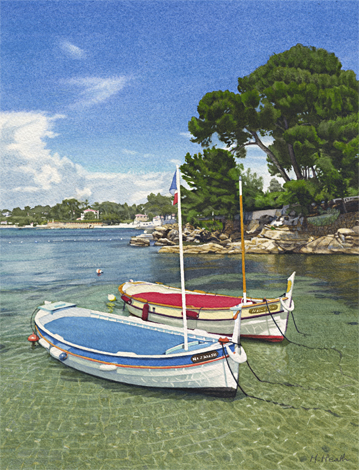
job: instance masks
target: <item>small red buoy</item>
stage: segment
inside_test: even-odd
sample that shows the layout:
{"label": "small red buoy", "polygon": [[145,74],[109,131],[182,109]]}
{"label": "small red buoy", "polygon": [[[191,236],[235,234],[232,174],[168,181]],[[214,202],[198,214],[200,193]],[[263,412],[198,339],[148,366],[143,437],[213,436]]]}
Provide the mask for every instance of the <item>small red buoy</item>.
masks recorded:
{"label": "small red buoy", "polygon": [[32,343],[34,343],[38,341],[39,341],[39,337],[35,334],[34,333],[32,334],[28,337],[28,341]]}

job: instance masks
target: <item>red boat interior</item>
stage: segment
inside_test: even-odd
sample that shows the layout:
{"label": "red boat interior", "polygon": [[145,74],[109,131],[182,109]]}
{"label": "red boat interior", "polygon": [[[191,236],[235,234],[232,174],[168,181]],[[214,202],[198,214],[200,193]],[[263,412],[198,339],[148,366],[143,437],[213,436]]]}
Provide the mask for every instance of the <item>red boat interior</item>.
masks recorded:
{"label": "red boat interior", "polygon": [[[242,298],[218,295],[194,294],[186,294],[186,306],[199,309],[212,308],[216,309],[223,308],[230,308],[242,302]],[[145,301],[151,304],[157,304],[182,308],[182,297],[180,293],[168,294],[170,293],[147,292],[143,292],[132,297],[135,299],[141,301]],[[122,296],[122,298],[126,303],[130,299],[126,296]]]}

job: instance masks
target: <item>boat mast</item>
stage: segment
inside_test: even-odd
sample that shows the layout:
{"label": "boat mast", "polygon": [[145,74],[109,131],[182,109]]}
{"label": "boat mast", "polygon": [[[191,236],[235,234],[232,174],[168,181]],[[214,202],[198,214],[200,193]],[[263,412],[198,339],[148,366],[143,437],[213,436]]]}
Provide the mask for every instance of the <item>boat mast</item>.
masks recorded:
{"label": "boat mast", "polygon": [[184,270],[183,249],[182,224],[181,207],[180,177],[179,166],[177,164],[176,169],[176,181],[178,196],[178,221],[179,241],[180,263],[181,284],[182,302],[183,321],[184,335],[184,349],[188,351],[188,345],[187,322],[186,307],[185,284]]}
{"label": "boat mast", "polygon": [[245,267],[245,248],[244,237],[243,216],[243,211],[242,190],[242,179],[240,175],[239,178],[239,192],[240,214],[241,236],[241,241],[242,261],[242,265],[243,287],[243,303],[246,303],[246,288]]}

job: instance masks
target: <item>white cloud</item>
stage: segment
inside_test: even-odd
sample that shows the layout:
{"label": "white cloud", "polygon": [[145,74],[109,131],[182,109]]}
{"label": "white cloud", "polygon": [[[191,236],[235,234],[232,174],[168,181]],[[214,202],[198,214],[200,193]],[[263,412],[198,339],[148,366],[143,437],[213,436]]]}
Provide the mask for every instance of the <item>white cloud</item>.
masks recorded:
{"label": "white cloud", "polygon": [[81,88],[80,89],[80,100],[74,105],[90,106],[101,103],[106,101],[123,89],[129,78],[122,76],[117,77],[105,78],[92,77],[71,79],[66,81],[67,84]]}
{"label": "white cloud", "polygon": [[79,201],[90,198],[92,194],[92,190],[88,187],[81,189],[83,190],[76,188],[76,199],[81,200]]}
{"label": "white cloud", "polygon": [[129,155],[135,155],[139,153],[136,151],[126,149],[122,149],[122,153]]}
{"label": "white cloud", "polygon": [[21,192],[25,193],[38,192],[39,188],[37,187],[32,186],[29,186],[25,187],[17,187],[12,190],[15,192]]}
{"label": "white cloud", "polygon": [[269,136],[263,136],[265,137],[260,137],[260,139],[264,145],[268,147],[268,146],[272,144],[274,140],[273,137]]}
{"label": "white cloud", "polygon": [[193,137],[191,133],[189,132],[181,132],[180,135],[190,139],[191,138]]}
{"label": "white cloud", "polygon": [[0,142],[1,170],[0,208],[8,208],[41,205],[54,205],[66,198],[73,197],[81,200],[88,198],[90,203],[108,200],[121,203],[126,202],[130,204],[146,202],[147,195],[151,193],[167,194],[173,172],[155,172],[143,174],[129,173],[114,173],[88,172],[83,166],[73,163],[68,157],[62,157],[53,151],[47,146],[46,139],[57,136],[52,130],[55,122],[60,116],[49,117],[41,113],[28,113],[0,113],[0,126],[2,138]]}
{"label": "white cloud", "polygon": [[[137,204],[145,202],[148,194],[152,193],[165,195],[169,195],[169,188],[175,169],[166,172],[136,173],[132,172],[122,173],[89,172],[82,166],[74,163],[68,158],[52,151],[50,143],[56,136],[54,129],[57,120],[65,116],[48,116],[43,113],[29,112],[17,113],[0,113],[0,126],[1,134],[0,149],[1,167],[0,208],[8,208],[41,205],[54,205],[69,197],[74,197],[80,200],[89,199],[90,203],[96,202],[102,202],[107,200],[122,203]],[[271,177],[268,172],[264,154],[261,158],[257,153],[251,155],[252,149],[246,159],[239,161],[244,164],[245,169],[249,168],[264,178],[265,188],[269,185]],[[178,166],[182,163],[179,159],[172,159],[171,163]]]}
{"label": "white cloud", "polygon": [[60,45],[61,49],[70,57],[74,59],[81,59],[85,57],[86,56],[85,51],[78,47],[68,41],[63,41]]}

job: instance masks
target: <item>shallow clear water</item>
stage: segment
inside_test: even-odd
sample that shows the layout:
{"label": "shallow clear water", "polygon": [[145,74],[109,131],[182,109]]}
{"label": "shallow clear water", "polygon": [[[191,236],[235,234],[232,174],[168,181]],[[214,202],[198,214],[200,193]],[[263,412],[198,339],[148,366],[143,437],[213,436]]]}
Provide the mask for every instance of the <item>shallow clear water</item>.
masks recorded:
{"label": "shallow clear water", "polygon": [[[28,341],[31,313],[43,300],[76,302],[80,306],[122,314],[122,301],[108,303],[107,294],[117,294],[118,285],[131,278],[179,286],[179,261],[177,255],[159,254],[157,248],[135,248],[128,245],[130,236],[139,233],[124,229],[64,230],[31,230],[1,229],[1,243],[1,453],[0,470],[38,469],[51,470],[163,469],[176,470],[236,469],[253,470],[330,468],[337,469],[358,469],[358,262],[356,257],[343,256],[269,255],[247,255],[247,291],[249,295],[270,297],[284,292],[287,278],[294,269],[297,273],[294,290],[295,318],[298,329],[308,335],[299,334],[290,319],[287,337],[295,343],[270,344],[253,341],[243,341],[250,365],[260,382],[245,364],[240,371],[240,384],[247,396],[240,391],[235,399],[210,398],[194,393],[139,388],[100,380],[70,369],[55,360],[41,347],[32,348]],[[203,256],[185,257],[187,287],[240,296],[242,279],[240,256]],[[101,276],[96,275],[96,268],[104,270]]]}

